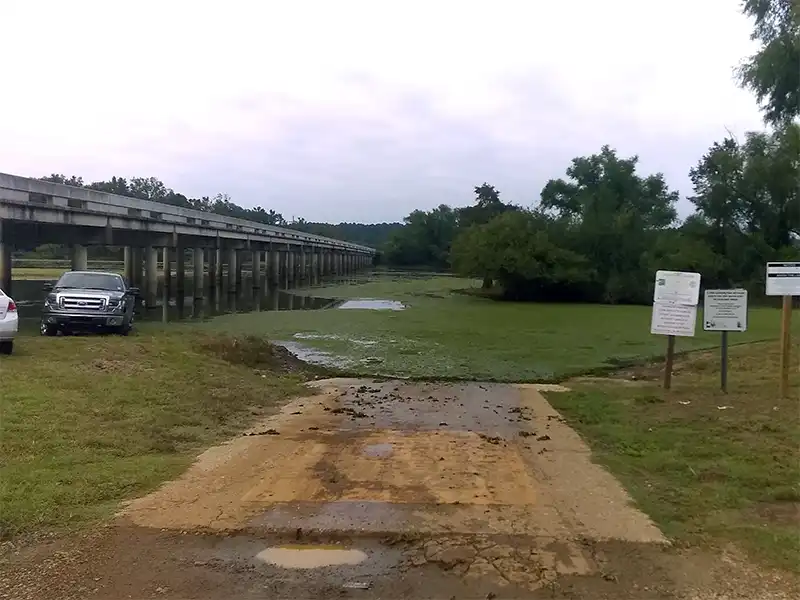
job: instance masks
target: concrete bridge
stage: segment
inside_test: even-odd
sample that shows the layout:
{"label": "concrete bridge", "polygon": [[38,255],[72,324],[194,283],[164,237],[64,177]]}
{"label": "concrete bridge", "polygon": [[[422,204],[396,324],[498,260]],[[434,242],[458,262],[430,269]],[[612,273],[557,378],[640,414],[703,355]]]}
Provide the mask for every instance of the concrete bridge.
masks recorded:
{"label": "concrete bridge", "polygon": [[87,245],[124,247],[125,275],[131,285],[141,288],[147,305],[156,304],[159,274],[163,278],[166,302],[173,286],[180,298],[185,294],[185,273],[187,261],[191,266],[194,298],[203,298],[205,288],[213,290],[225,287],[230,294],[241,290],[243,264],[249,263],[253,288],[287,287],[315,282],[328,275],[347,275],[371,265],[376,250],[368,247],[246,220],[81,188],[0,173],[0,286],[8,292],[13,288],[12,253],[15,248],[29,248],[48,243],[68,245],[72,251],[72,270],[87,269]]}

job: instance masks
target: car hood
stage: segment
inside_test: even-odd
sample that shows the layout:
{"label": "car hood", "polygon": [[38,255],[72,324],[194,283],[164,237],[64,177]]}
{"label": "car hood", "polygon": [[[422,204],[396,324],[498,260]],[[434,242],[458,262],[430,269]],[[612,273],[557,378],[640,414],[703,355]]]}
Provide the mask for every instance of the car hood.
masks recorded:
{"label": "car hood", "polygon": [[120,299],[124,297],[124,292],[109,290],[88,289],[74,288],[54,288],[51,293],[68,295],[83,296],[89,296],[106,297],[110,299]]}

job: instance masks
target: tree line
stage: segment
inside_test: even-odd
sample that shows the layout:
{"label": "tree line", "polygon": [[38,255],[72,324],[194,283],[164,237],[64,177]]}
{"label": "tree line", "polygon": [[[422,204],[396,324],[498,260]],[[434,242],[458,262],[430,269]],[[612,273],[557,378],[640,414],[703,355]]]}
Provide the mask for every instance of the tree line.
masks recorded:
{"label": "tree line", "polygon": [[604,145],[597,154],[572,159],[564,177],[548,181],[533,209],[502,202],[498,190],[486,183],[475,188],[475,205],[459,209],[443,205],[429,211],[413,211],[405,220],[405,227],[392,235],[385,248],[385,259],[397,265],[423,264],[483,279],[485,288],[497,284],[505,298],[620,303],[649,303],[655,269],[700,271],[707,287],[742,286],[763,296],[765,262],[773,260],[800,259],[800,125],[790,121],[769,132],[749,132],[742,141],[732,136],[713,144],[690,171],[693,193],[688,199],[694,209],[691,215],[679,221],[676,208],[680,195],[668,187],[662,174],[643,174],[638,171],[638,157],[622,157],[612,148]]}

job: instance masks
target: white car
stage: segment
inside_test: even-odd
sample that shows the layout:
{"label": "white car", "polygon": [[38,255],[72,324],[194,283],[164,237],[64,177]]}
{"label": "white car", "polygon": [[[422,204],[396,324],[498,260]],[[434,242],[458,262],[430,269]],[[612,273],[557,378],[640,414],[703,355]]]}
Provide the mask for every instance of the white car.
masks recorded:
{"label": "white car", "polygon": [[18,312],[15,302],[0,289],[0,354],[11,354],[13,350],[13,343],[18,330]]}

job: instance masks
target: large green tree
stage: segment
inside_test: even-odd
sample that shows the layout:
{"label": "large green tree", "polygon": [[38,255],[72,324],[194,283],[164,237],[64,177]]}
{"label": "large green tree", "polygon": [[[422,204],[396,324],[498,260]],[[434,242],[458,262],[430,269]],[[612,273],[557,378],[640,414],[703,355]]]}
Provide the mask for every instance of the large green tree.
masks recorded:
{"label": "large green tree", "polygon": [[567,170],[568,179],[550,180],[541,193],[541,209],[568,224],[573,232],[572,249],[589,260],[593,268],[595,290],[591,295],[607,302],[638,302],[647,297],[648,291],[641,282],[647,281],[648,265],[644,259],[660,231],[672,225],[676,219],[677,193],[669,190],[661,173],[641,177],[636,172],[638,157],[620,158],[612,148],[604,146],[598,154],[575,158]]}
{"label": "large green tree", "polygon": [[463,275],[479,277],[489,277],[498,281],[506,297],[513,299],[568,300],[584,299],[583,285],[593,278],[592,267],[585,257],[563,246],[563,225],[541,212],[517,210],[505,212],[483,224],[473,226],[463,231],[455,240],[452,247],[452,261],[454,269]]}
{"label": "large green tree", "polygon": [[764,120],[774,125],[800,117],[800,2],[796,0],[744,0],[743,5],[743,12],[754,20],[754,27],[751,38],[761,43],[759,50],[745,61],[739,71],[739,78],[742,85],[754,92],[764,111]]}
{"label": "large green tree", "polygon": [[458,213],[449,206],[443,204],[430,211],[415,210],[404,219],[404,227],[390,236],[385,248],[386,262],[400,266],[423,266],[443,269],[449,266],[450,247],[458,229]]}

